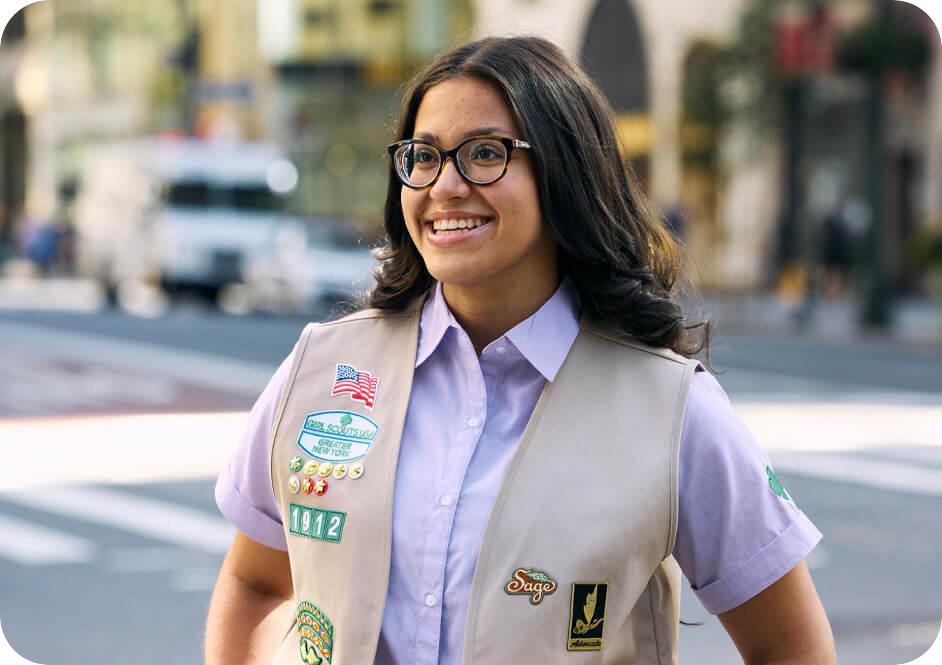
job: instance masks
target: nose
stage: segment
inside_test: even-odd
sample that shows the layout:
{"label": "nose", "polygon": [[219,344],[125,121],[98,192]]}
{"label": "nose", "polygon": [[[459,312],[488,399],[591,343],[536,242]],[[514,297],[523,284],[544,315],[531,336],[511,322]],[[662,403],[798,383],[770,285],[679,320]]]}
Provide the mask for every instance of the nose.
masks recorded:
{"label": "nose", "polygon": [[470,187],[458,171],[456,163],[451,158],[447,158],[437,180],[432,186],[430,190],[430,197],[435,200],[447,200],[457,198],[465,198],[470,192]]}

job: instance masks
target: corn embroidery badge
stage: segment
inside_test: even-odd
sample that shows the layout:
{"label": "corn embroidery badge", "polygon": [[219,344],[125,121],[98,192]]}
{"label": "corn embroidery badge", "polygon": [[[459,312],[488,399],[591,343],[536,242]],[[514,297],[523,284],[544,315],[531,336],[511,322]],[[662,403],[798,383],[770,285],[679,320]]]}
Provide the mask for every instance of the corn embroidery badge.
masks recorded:
{"label": "corn embroidery badge", "polygon": [[520,594],[529,596],[530,605],[537,605],[541,603],[545,595],[551,595],[557,588],[557,582],[551,578],[543,571],[535,569],[517,568],[513,573],[511,579],[504,586],[504,590],[507,594],[514,595]]}
{"label": "corn embroidery badge", "polygon": [[567,651],[600,651],[603,646],[603,639],[605,612],[607,597],[607,583],[573,583],[572,589],[568,642],[567,640]]}
{"label": "corn embroidery badge", "polygon": [[298,606],[297,613],[297,625],[299,636],[301,662],[307,665],[321,665],[326,662],[331,663],[333,646],[332,641],[333,627],[327,615],[314,604],[303,600]]}

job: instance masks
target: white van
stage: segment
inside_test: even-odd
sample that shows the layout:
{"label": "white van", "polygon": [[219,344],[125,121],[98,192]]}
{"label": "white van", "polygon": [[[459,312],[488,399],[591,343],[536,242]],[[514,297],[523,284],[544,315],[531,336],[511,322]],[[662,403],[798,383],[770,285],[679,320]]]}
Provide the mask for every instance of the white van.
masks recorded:
{"label": "white van", "polygon": [[128,280],[158,281],[167,290],[196,289],[213,296],[224,285],[242,280],[244,267],[256,255],[270,254],[282,228],[299,223],[280,211],[280,197],[295,187],[298,173],[277,147],[269,143],[236,142],[173,138],[148,140],[102,146],[90,151],[82,175],[74,212],[77,264],[81,273],[100,279],[110,289]]}

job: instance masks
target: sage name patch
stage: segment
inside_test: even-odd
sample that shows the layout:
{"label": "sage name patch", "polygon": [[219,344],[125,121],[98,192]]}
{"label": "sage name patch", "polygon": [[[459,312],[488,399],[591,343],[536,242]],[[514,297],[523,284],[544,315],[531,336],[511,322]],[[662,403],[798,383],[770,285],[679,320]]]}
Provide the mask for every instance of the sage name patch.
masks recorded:
{"label": "sage name patch", "polygon": [[379,427],[375,422],[359,414],[346,411],[321,411],[306,415],[297,443],[304,452],[319,461],[338,463],[345,463],[357,460],[365,456],[376,437]]}
{"label": "sage name patch", "polygon": [[292,534],[322,541],[339,543],[341,540],[346,514],[342,512],[324,510],[291,503],[289,515],[290,519],[289,530]]}

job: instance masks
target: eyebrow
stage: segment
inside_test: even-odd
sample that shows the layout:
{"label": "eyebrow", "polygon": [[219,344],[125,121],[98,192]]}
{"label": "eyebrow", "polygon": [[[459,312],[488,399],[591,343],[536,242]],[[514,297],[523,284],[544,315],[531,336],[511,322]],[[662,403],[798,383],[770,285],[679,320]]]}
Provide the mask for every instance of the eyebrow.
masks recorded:
{"label": "eyebrow", "polygon": [[[506,134],[512,133],[500,126],[485,126],[473,129],[460,136],[458,143],[469,137],[487,135],[491,135],[499,133]],[[413,138],[434,143],[439,143],[438,139],[435,134],[426,132],[414,133]]]}

